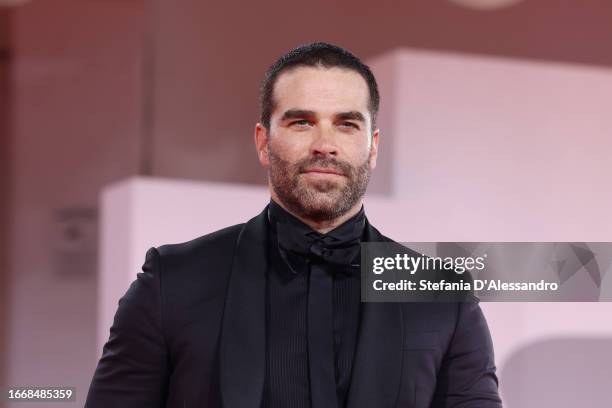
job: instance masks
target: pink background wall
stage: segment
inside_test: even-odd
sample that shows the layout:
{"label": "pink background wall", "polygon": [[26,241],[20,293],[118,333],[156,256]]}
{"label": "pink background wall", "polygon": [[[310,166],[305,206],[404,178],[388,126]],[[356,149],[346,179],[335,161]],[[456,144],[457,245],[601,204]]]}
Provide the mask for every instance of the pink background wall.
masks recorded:
{"label": "pink background wall", "polygon": [[[78,387],[78,406],[87,389],[96,354],[95,340],[97,220],[95,216],[100,186],[138,172],[138,136],[140,129],[141,91],[140,73],[142,30],[141,2],[133,1],[112,4],[60,0],[29,4],[12,16],[13,34],[11,143],[10,147],[11,169],[11,209],[9,231],[11,250],[9,265],[10,276],[7,351],[0,356],[0,363],[7,368],[7,385],[72,385]],[[78,220],[77,237],[67,230],[61,214],[66,211],[93,212],[93,216]],[[17,404],[24,408],[29,404]]]}
{"label": "pink background wall", "polygon": [[[0,189],[0,232],[6,236],[8,259],[0,274],[6,294],[0,330],[8,349],[0,354],[0,373],[4,368],[7,384],[69,384],[77,386],[81,402],[100,351],[96,346],[98,247],[98,199],[102,187],[136,174],[262,185],[264,178],[251,147],[251,131],[257,116],[257,88],[266,66],[282,52],[304,41],[323,40],[340,43],[374,63],[382,79],[384,120],[387,147],[391,140],[410,143],[401,161],[388,146],[371,191],[394,199],[409,191],[401,207],[419,214],[400,228],[407,239],[461,238],[470,232],[485,240],[525,234],[554,240],[601,237],[609,241],[610,223],[601,206],[609,201],[609,191],[599,184],[599,174],[610,170],[605,160],[609,151],[608,115],[609,75],[612,4],[605,1],[526,0],[514,7],[486,13],[464,9],[446,1],[352,2],[349,10],[343,3],[314,2],[297,16],[288,17],[285,1],[212,3],[193,0],[162,1],[122,0],[34,0],[19,8],[1,11],[0,49],[11,57],[0,62],[8,91],[0,93],[0,116],[6,115],[6,127],[0,121],[0,157],[6,189]],[[168,227],[155,243],[142,241],[143,247],[203,233],[216,225],[203,223],[174,236]],[[512,133],[512,128],[488,138],[485,130],[498,123],[514,123],[517,118],[523,132]],[[413,52],[408,59],[385,52],[402,48],[454,51],[456,55]],[[145,248],[130,247],[129,280],[140,266]],[[441,193],[477,197],[469,204],[429,199]],[[391,82],[400,65],[424,64],[416,76],[401,75]],[[228,223],[247,218],[255,209],[250,206],[222,219]],[[600,343],[596,342],[573,353],[588,360]],[[442,148],[445,166],[438,166],[426,156]],[[517,57],[492,61],[471,57],[467,53]],[[462,65],[460,74],[470,82],[455,80],[455,56]],[[398,100],[392,90],[419,90]],[[516,139],[533,147],[526,152],[512,145]],[[428,81],[445,83],[446,89],[427,89]],[[559,218],[561,207],[581,215]],[[485,167],[493,147],[499,160]],[[462,100],[465,89],[476,104],[471,106]],[[477,160],[466,166],[463,158],[473,153]],[[385,205],[368,210],[373,220]],[[534,72],[538,72],[536,92],[531,92]],[[601,372],[589,365],[588,379]],[[425,112],[430,120],[422,122],[416,112]],[[577,172],[570,171],[569,163],[581,163]],[[561,64],[538,64],[531,61],[559,61]],[[526,373],[518,364],[507,369]],[[572,348],[565,342],[550,345],[556,347]],[[527,196],[514,194],[531,187]],[[497,206],[508,202],[516,204],[510,208]],[[514,87],[505,85],[509,74]],[[415,148],[424,154],[410,155]],[[513,169],[522,177],[513,179]]]}

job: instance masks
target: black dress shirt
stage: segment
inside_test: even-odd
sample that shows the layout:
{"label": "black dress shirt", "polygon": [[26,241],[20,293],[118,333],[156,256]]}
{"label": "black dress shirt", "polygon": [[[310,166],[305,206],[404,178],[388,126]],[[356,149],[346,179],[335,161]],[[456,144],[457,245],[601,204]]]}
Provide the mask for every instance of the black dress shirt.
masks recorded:
{"label": "black dress shirt", "polygon": [[[266,366],[263,401],[263,408],[311,408],[311,384],[309,378],[308,313],[309,287],[309,281],[315,256],[295,254],[279,246],[278,223],[282,223],[284,238],[288,232],[293,240],[305,240],[309,237],[321,238],[338,243],[350,241],[350,246],[359,245],[364,230],[365,218],[363,206],[358,214],[325,235],[316,232],[271,200],[268,219],[270,223],[268,253],[270,262],[267,278],[266,343]],[[359,325],[360,309],[360,289],[359,254],[358,249],[351,263],[343,267],[327,262],[319,262],[320,266],[332,275],[332,308],[331,312],[333,323],[333,360],[337,407],[345,407],[350,382],[352,366]]]}

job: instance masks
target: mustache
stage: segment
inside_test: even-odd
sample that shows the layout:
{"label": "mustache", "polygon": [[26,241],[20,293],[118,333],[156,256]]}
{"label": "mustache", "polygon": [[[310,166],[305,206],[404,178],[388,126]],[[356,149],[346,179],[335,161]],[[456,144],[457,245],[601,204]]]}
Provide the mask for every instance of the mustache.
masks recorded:
{"label": "mustache", "polygon": [[299,173],[304,173],[308,169],[314,167],[318,167],[332,170],[343,175],[350,175],[352,172],[352,166],[348,163],[333,158],[315,157],[307,158],[300,161],[295,165]]}

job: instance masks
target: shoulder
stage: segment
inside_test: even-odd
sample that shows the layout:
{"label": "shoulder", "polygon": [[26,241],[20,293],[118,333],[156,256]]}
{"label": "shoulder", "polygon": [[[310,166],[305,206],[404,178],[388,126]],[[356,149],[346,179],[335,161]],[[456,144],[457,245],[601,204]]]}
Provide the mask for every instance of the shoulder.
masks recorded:
{"label": "shoulder", "polygon": [[206,291],[217,291],[222,289],[231,269],[236,243],[244,224],[236,224],[182,243],[170,244],[163,245],[151,250],[155,250],[158,254],[161,285],[166,289],[166,293],[170,295],[176,290],[176,295],[192,289],[199,288]]}
{"label": "shoulder", "polygon": [[167,244],[157,247],[160,256],[167,261],[177,261],[199,257],[208,254],[212,254],[221,252],[225,253],[232,250],[245,223],[241,223],[224,228],[193,239],[185,242],[172,244]]}

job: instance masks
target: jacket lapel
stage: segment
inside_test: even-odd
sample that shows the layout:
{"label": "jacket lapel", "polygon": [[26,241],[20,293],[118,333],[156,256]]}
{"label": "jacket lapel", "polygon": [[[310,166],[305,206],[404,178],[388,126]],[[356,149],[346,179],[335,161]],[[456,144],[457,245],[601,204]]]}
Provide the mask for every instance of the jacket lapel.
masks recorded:
{"label": "jacket lapel", "polygon": [[245,224],[238,238],[230,276],[223,318],[223,325],[220,342],[220,384],[224,408],[240,408],[259,407],[261,402],[265,369],[265,297],[267,262],[267,206],[262,212]]}
{"label": "jacket lapel", "polygon": [[[362,304],[360,326],[347,405],[350,408],[373,407],[386,408],[395,407],[399,392],[402,366],[403,321],[401,303],[393,302],[378,303],[368,302]],[[366,225],[366,242],[378,242],[391,241],[368,223]]]}

